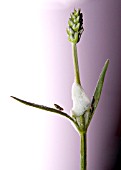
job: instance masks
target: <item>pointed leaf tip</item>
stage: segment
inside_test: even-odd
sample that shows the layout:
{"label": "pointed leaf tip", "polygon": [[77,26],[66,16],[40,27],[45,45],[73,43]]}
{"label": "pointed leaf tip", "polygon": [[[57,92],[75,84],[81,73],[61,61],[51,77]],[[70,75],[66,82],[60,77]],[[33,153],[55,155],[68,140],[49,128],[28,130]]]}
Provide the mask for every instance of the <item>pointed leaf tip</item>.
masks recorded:
{"label": "pointed leaf tip", "polygon": [[92,103],[93,112],[94,112],[98,104],[101,94],[103,86],[104,80],[106,73],[109,63],[109,59],[107,59],[104,65],[101,73],[98,80],[95,91],[93,96]]}
{"label": "pointed leaf tip", "polygon": [[70,116],[66,113],[56,109],[42,105],[37,104],[26,101],[13,96],[9,96],[16,100],[26,105],[40,109],[51,112],[56,113],[65,117],[69,119],[75,124],[75,123],[72,117]]}
{"label": "pointed leaf tip", "polygon": [[92,100],[91,104],[91,108],[90,113],[91,113],[89,117],[89,119],[87,123],[86,128],[87,129],[90,123],[94,113],[96,109],[99,102],[99,101],[101,94],[103,86],[104,80],[106,73],[109,63],[109,59],[107,59],[104,65],[101,73],[98,80],[95,90]]}

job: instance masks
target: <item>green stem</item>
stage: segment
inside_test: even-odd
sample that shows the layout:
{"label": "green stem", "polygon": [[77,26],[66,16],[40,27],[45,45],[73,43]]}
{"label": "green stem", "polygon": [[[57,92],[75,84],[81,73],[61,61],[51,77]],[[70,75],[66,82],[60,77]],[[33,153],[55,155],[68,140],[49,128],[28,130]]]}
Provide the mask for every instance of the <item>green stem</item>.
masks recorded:
{"label": "green stem", "polygon": [[73,57],[74,71],[75,77],[74,75],[75,79],[75,82],[81,85],[79,71],[78,60],[77,49],[76,44],[72,43],[72,49]]}
{"label": "green stem", "polygon": [[81,141],[80,146],[80,170],[86,170],[87,162],[86,158],[87,158],[86,152],[87,148],[86,137],[86,133],[81,133],[80,136],[80,143]]}
{"label": "green stem", "polygon": [[[87,132],[83,131],[85,127],[84,126],[85,122],[84,124],[84,120],[82,116],[81,118],[80,116],[79,121],[80,122],[76,122],[80,124],[80,127],[83,132],[80,133],[80,143],[81,141],[80,146],[80,161],[81,167],[80,165],[81,170],[86,170],[86,163],[87,165],[86,158],[86,133]],[[73,60],[74,68],[74,73],[75,81],[76,83],[81,85],[79,71],[78,59],[77,50],[76,44],[72,43]]]}

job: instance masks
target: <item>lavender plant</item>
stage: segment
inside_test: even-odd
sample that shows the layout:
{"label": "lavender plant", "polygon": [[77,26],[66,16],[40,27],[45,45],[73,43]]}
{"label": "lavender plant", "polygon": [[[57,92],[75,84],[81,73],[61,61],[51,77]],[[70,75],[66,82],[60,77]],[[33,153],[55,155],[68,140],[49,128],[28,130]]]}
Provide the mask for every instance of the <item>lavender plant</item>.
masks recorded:
{"label": "lavender plant", "polygon": [[72,96],[73,106],[71,110],[71,115],[67,114],[63,110],[59,105],[55,104],[55,108],[51,108],[46,106],[41,105],[22,100],[16,97],[12,96],[11,97],[16,100],[26,105],[34,107],[61,115],[65,117],[72,122],[76,128],[78,133],[80,136],[80,170],[86,170],[87,166],[87,131],[93,116],[98,104],[101,94],[105,76],[108,67],[109,61],[109,60],[106,61],[103,68],[98,80],[92,99],[91,101],[83,89],[80,79],[79,68],[78,62],[77,47],[78,46],[76,46],[79,41],[84,30],[83,27],[83,16],[80,9],[74,9],[74,11],[72,12],[68,21],[68,25],[67,32],[69,42],[71,42],[72,48],[73,57],[74,73],[74,82],[72,86]]}

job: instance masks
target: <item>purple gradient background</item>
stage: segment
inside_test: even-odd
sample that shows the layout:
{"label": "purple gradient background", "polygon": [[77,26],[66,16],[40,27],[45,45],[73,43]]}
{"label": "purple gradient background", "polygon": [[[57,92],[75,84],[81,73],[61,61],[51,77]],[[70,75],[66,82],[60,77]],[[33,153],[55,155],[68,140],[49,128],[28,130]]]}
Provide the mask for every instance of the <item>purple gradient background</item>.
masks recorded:
{"label": "purple gradient background", "polygon": [[[121,83],[120,74],[121,56],[121,0],[88,0],[82,3],[73,3],[70,7],[60,6],[57,2],[57,9],[41,11],[41,16],[44,16],[44,24],[46,31],[46,38],[47,51],[45,52],[47,68],[48,68],[46,74],[49,87],[47,90],[49,100],[55,100],[55,102],[61,105],[69,113],[72,106],[71,93],[71,88],[73,81],[73,68],[71,48],[71,44],[67,41],[66,30],[68,18],[70,13],[74,7],[81,8],[84,16],[84,32],[82,36],[81,41],[78,45],[78,51],[80,71],[82,84],[85,90],[90,97],[92,96],[95,86],[104,63],[108,57],[110,60],[110,64],[107,72],[103,90],[100,102],[88,131],[88,170],[117,170],[121,169],[120,161],[121,161],[120,151],[121,139],[121,105],[120,101],[121,91],[120,87]],[[68,121],[61,117],[53,116],[50,122],[51,128],[51,132],[48,136],[48,141],[46,145],[45,155],[46,163],[43,168],[47,170],[51,169],[54,170],[79,170],[80,163],[79,156],[79,151],[80,145],[79,136]]]}

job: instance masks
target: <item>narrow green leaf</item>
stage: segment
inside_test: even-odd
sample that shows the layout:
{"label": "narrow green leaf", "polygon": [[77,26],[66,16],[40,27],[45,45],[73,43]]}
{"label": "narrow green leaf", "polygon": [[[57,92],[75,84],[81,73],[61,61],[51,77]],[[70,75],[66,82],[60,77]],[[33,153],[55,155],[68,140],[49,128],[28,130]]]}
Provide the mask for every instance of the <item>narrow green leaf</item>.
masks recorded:
{"label": "narrow green leaf", "polygon": [[109,62],[109,61],[108,59],[105,63],[105,64],[99,77],[99,79],[97,83],[95,91],[93,96],[92,103],[92,107],[94,108],[93,112],[94,112],[98,104],[101,94],[104,81],[104,80],[108,66]]}
{"label": "narrow green leaf", "polygon": [[95,90],[92,100],[91,105],[90,117],[88,123],[87,127],[88,127],[90,122],[97,107],[101,94],[103,86],[104,80],[106,73],[109,63],[109,62],[108,58],[105,63],[101,73],[98,80]]}
{"label": "narrow green leaf", "polygon": [[73,120],[74,125],[75,123],[72,117],[71,117],[67,114],[59,110],[45,106],[33,103],[25,101],[26,100],[22,100],[16,97],[12,96],[9,96],[16,100],[26,105],[34,107],[40,109],[55,113],[59,114],[71,120],[72,122]]}

